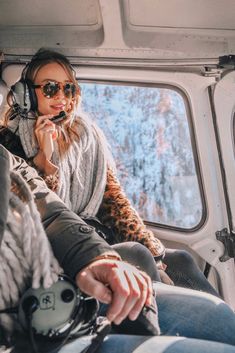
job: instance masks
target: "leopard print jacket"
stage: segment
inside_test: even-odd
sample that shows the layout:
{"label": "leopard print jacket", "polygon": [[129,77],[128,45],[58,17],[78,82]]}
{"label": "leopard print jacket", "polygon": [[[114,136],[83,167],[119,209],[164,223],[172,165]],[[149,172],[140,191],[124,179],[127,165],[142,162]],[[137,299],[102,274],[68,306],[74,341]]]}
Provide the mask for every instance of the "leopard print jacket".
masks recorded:
{"label": "leopard print jacket", "polygon": [[107,176],[107,182],[102,204],[98,213],[98,217],[102,223],[111,228],[112,228],[117,238],[117,242],[131,241],[135,241],[143,244],[150,250],[153,256],[163,256],[165,249],[163,245],[145,225],[136,211],[132,206],[121,187],[113,171],[109,169]]}

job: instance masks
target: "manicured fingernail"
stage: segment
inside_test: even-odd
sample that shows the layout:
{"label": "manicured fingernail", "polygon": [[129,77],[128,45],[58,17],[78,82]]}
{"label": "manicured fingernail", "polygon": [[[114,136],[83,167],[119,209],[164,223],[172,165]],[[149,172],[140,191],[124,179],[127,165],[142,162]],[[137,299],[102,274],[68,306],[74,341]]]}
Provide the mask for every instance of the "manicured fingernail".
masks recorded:
{"label": "manicured fingernail", "polygon": [[118,319],[117,319],[113,322],[117,325],[120,325],[124,318],[120,318]]}
{"label": "manicured fingernail", "polygon": [[135,312],[137,311],[133,312],[129,315],[129,319],[132,321],[135,321],[139,315],[139,312]]}

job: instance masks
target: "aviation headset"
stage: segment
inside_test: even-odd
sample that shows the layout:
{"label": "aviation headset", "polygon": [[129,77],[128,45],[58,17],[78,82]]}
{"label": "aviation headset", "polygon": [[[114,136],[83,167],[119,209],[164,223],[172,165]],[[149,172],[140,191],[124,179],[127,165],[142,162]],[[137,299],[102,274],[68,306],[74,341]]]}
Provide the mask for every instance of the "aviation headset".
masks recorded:
{"label": "aviation headset", "polygon": [[11,85],[11,89],[13,100],[13,106],[17,107],[21,113],[26,114],[30,111],[35,111],[37,108],[37,99],[36,95],[35,90],[32,86],[32,85],[31,81],[21,78],[21,79],[12,86]]}
{"label": "aviation headset", "polygon": [[32,58],[32,60],[27,64],[23,70],[20,80],[13,85],[11,87],[10,91],[12,95],[13,103],[13,108],[24,117],[26,117],[29,111],[36,111],[38,106],[37,97],[35,92],[35,88],[33,86],[33,82],[27,78],[29,71],[34,69],[34,67],[39,68],[40,66],[40,62],[45,63],[57,62],[62,63],[69,67],[75,76],[75,72],[72,66],[67,58],[63,55],[57,52],[41,48]]}

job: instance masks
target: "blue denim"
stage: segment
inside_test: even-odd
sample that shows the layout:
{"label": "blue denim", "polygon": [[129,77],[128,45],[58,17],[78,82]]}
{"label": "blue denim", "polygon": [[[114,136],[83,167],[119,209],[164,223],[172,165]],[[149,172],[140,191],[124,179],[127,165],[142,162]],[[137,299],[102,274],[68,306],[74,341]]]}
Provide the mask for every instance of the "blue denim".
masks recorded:
{"label": "blue denim", "polygon": [[[105,339],[97,353],[196,353],[230,353],[235,352],[235,315],[231,308],[220,299],[209,294],[193,290],[168,285],[157,282],[153,284],[157,294],[157,300],[159,315],[159,319],[161,330],[161,336],[149,337],[112,334]],[[82,338],[71,343],[60,350],[60,353],[80,353],[79,346],[84,348],[84,341],[89,338]],[[83,340],[83,346],[81,344]]]}
{"label": "blue denim", "polygon": [[[105,338],[103,343],[95,353],[235,353],[235,347],[230,345],[203,340],[168,336],[170,337],[147,337],[141,336],[119,335],[110,335]],[[85,337],[74,341],[64,346],[58,353],[81,353],[83,348],[87,347],[87,342]]]}
{"label": "blue denim", "polygon": [[[201,340],[184,338],[182,337],[144,337],[142,336],[112,335],[104,342],[100,348],[96,353],[235,353],[235,347],[225,344]],[[63,351],[63,353],[79,353],[75,351]]]}
{"label": "blue denim", "polygon": [[[137,336],[125,334],[112,334],[107,337],[99,349],[96,353],[206,353],[230,353],[235,352],[235,313],[222,300],[215,296],[207,293],[175,286],[171,286],[161,283],[153,257],[149,255],[148,249],[137,243],[130,242],[115,245],[114,248],[119,252],[123,259],[136,265],[149,274],[154,282],[153,286],[156,292],[156,299],[158,307],[158,314],[161,331],[161,336]],[[174,280],[178,278],[181,285],[194,287],[212,292],[205,277],[198,268],[194,271],[196,265],[186,252],[175,250],[166,256],[168,265],[174,272]],[[90,337],[86,336],[78,339],[62,348],[59,353],[80,353],[89,343]],[[107,305],[101,305],[100,314],[104,315],[107,309]],[[184,260],[179,263],[179,257]]]}
{"label": "blue denim", "polygon": [[162,283],[157,282],[153,284],[157,294],[156,298],[158,306],[159,322],[162,335],[175,336],[174,335],[220,342],[235,345],[235,314],[231,308],[223,301],[219,298],[210,294],[193,290],[174,286],[170,286]]}
{"label": "blue denim", "polygon": [[206,278],[203,273],[199,268],[190,253],[184,250],[166,249],[165,257],[164,258],[164,262],[167,266],[166,272],[173,281],[176,286],[178,286],[198,290],[203,291],[214,295],[219,296],[219,295]]}

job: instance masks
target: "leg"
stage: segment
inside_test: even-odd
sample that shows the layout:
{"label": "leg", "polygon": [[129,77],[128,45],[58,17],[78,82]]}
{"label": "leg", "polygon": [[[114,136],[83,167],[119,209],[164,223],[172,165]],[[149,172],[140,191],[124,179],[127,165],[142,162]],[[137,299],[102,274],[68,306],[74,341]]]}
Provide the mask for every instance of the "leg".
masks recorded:
{"label": "leg", "polygon": [[173,281],[176,286],[194,289],[206,292],[214,295],[219,296],[215,289],[213,288],[204,275],[196,264],[191,254],[186,251],[182,250],[177,250],[167,249],[165,257],[164,262],[167,266],[166,272]]}
{"label": "leg", "polygon": [[160,277],[157,268],[156,264],[153,257],[151,253],[146,247],[139,243],[135,242],[126,242],[122,243],[116,244],[112,246],[120,255],[124,261],[127,261],[133,265],[144,271],[150,276],[153,281],[160,281]]}
{"label": "leg", "polygon": [[[202,339],[220,342],[235,345],[235,336],[231,333],[235,332],[235,315],[228,305],[218,298],[209,294],[202,292],[173,286],[169,286],[159,282],[155,282],[154,285],[157,295],[156,299],[158,306],[159,321],[162,335],[175,336],[179,335],[191,338]],[[142,257],[138,256],[133,256],[137,266],[140,258],[142,264]],[[130,254],[127,246],[121,255],[125,255],[126,251],[130,257]],[[155,269],[156,265],[151,261],[145,263],[147,263]],[[152,256],[149,256],[149,252],[145,252],[145,256],[152,258]],[[126,244],[119,244],[124,246]]]}
{"label": "leg", "polygon": [[[200,339],[223,343],[235,346],[235,335],[233,334],[235,331],[235,314],[229,306],[220,299],[212,295],[205,293],[189,289],[167,285],[159,282],[154,282],[154,288],[157,294],[156,299],[158,307],[158,318],[162,336],[182,336],[190,338]],[[105,315],[104,311],[101,315]],[[127,329],[124,333],[128,333]]]}
{"label": "leg", "polygon": [[235,331],[235,314],[229,306],[220,299],[209,294],[193,290],[173,286],[169,286],[158,282],[154,284],[157,295],[156,299],[158,305],[159,321],[162,335],[168,335],[173,336],[177,335],[220,342],[235,345],[235,335],[233,334]]}
{"label": "leg", "polygon": [[[96,352],[97,353],[170,353],[235,353],[235,347],[226,344],[218,343],[202,340],[183,338],[185,337],[156,337],[121,335],[109,335]],[[80,353],[82,350],[81,338],[73,342],[66,345],[58,352],[60,353]]]}

